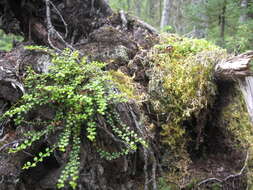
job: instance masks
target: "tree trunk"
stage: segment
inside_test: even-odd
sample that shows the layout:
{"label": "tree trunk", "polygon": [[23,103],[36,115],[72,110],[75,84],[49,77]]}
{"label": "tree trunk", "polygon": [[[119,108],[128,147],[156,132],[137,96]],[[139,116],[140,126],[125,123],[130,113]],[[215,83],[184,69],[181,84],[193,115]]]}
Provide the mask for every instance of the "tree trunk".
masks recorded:
{"label": "tree trunk", "polygon": [[223,1],[222,12],[220,16],[220,31],[221,45],[223,46],[225,42],[225,35],[226,19],[226,11],[227,1],[225,0]]}
{"label": "tree trunk", "polygon": [[169,25],[169,15],[170,17],[169,13],[170,14],[169,12],[171,4],[171,0],[164,0],[164,4],[163,7],[164,5],[163,9],[162,16],[161,20],[160,29],[162,29],[166,26]]}
{"label": "tree trunk", "polygon": [[135,0],[135,10],[136,14],[140,19],[141,15],[141,0]]}
{"label": "tree trunk", "polygon": [[242,0],[240,5],[242,10],[242,12],[239,19],[240,22],[243,23],[247,20],[247,14],[246,10],[248,6],[248,0]]}
{"label": "tree trunk", "polygon": [[156,1],[152,0],[149,0],[148,4],[149,2],[149,14],[150,24],[151,22],[153,26],[155,23],[156,13],[155,9],[156,11]]}

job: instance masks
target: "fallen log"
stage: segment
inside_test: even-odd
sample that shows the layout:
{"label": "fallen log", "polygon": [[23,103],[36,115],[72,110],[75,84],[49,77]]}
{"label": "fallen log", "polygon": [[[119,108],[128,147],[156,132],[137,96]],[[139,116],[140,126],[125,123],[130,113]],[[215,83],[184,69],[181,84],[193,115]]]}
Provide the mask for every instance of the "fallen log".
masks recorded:
{"label": "fallen log", "polygon": [[[126,15],[122,12],[118,14],[113,13],[104,0],[97,1],[83,0],[75,1],[36,1],[31,0],[20,2],[11,0],[0,2],[0,15],[3,19],[4,23],[1,27],[7,32],[23,33],[30,42],[19,44],[10,52],[0,54],[0,105],[1,115],[14,105],[25,92],[25,87],[22,82],[26,74],[26,68],[30,66],[38,73],[47,72],[51,63],[49,55],[41,52],[25,50],[23,46],[32,45],[43,45],[55,49],[60,52],[66,47],[80,52],[86,56],[88,63],[94,60],[108,63],[105,70],[122,71],[117,77],[122,79],[124,83],[133,82],[136,90],[143,92],[144,98],[140,102],[133,100],[116,106],[116,110],[127,125],[148,141],[150,147],[146,148],[139,146],[137,152],[117,159],[113,161],[108,161],[99,157],[92,144],[87,140],[84,129],[82,136],[80,179],[78,183],[78,188],[95,190],[106,189],[157,189],[157,177],[162,175],[163,170],[168,172],[181,170],[177,167],[174,171],[170,168],[179,166],[170,164],[178,158],[170,146],[165,146],[161,140],[162,121],[170,125],[172,112],[176,115],[181,111],[176,109],[178,105],[171,105],[175,107],[165,113],[160,114],[156,112],[150,101],[148,91],[151,76],[149,72],[153,61],[148,59],[150,49],[159,41],[157,32],[154,28],[139,20]],[[0,122],[0,164],[1,162],[0,173],[2,185],[0,189],[10,188],[15,189],[21,188],[29,190],[31,187],[39,189],[54,189],[59,175],[67,161],[67,155],[56,150],[51,157],[36,168],[26,171],[21,170],[24,163],[33,159],[32,154],[37,154],[47,146],[52,146],[56,139],[56,135],[48,136],[33,147],[27,151],[21,152],[16,156],[7,153],[8,148],[18,146],[22,140],[22,135],[29,127],[15,125],[12,119]],[[206,107],[186,116],[187,120],[174,127],[169,133],[172,138],[177,137],[177,130],[186,129],[187,136],[182,136],[188,140],[187,148],[183,149],[183,143],[177,149],[187,154],[194,156],[195,151],[199,153],[204,150],[203,146],[216,148],[211,153],[221,147],[224,151],[227,147],[223,137],[223,132],[213,120],[218,121],[218,117],[222,108],[222,101],[228,97],[221,87],[230,86],[226,89],[233,89],[233,86],[221,84],[216,81],[217,88],[221,89],[218,94],[212,93],[209,100],[202,95],[207,91],[212,91],[214,85],[210,83],[211,87],[199,84],[201,88],[193,92],[196,102],[189,106],[195,106],[198,100]],[[224,81],[242,77],[253,74],[249,70],[250,60],[252,60],[252,51],[218,63],[215,69],[215,78]],[[106,119],[99,116],[97,123],[101,131],[99,143],[111,149],[115,148],[113,140],[124,145],[115,135],[104,126]],[[29,113],[28,117],[35,121],[42,118],[49,120],[53,115],[53,110],[48,106]],[[162,82],[158,75],[155,81],[160,89]],[[166,50],[160,54],[173,54],[173,45],[171,51]],[[131,77],[125,82],[123,73]],[[237,162],[233,163],[234,167],[240,164],[240,158]],[[185,96],[180,92],[187,89],[182,89],[176,96]],[[191,51],[188,47],[184,52]],[[196,61],[192,56],[190,61]],[[13,25],[17,26],[13,32]],[[202,71],[195,71],[197,75]],[[158,102],[152,102],[154,106]],[[159,63],[156,68],[160,69]],[[216,95],[220,97],[211,98]],[[197,58],[197,63],[201,60]],[[162,104],[167,104],[165,100]],[[168,43],[166,47],[170,47]]]}
{"label": "fallen log", "polygon": [[215,68],[215,77],[220,80],[235,80],[239,78],[247,77],[248,76],[252,76],[253,74],[252,65],[253,67],[252,59],[253,61],[253,51],[248,51],[248,52],[235,56],[227,60],[224,60],[216,65]]}

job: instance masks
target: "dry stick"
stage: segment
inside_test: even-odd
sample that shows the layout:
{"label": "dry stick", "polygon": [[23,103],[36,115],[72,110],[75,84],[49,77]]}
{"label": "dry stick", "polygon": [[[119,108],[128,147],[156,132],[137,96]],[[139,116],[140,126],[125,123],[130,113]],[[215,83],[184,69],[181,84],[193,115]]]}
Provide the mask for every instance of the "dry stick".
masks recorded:
{"label": "dry stick", "polygon": [[246,169],[244,168],[246,168],[249,156],[249,152],[247,150],[247,154],[245,160],[244,165],[240,171],[239,173],[233,175],[229,175],[229,176],[222,180],[215,178],[209,178],[202,181],[197,184],[197,186],[199,186],[210,181],[219,181],[217,182],[222,183],[231,178],[237,177],[242,175],[244,170]]}
{"label": "dry stick", "polygon": [[49,0],[45,0],[46,7],[46,11],[47,23],[48,34],[47,37],[48,35],[48,40],[49,44],[51,47],[59,52],[61,52],[61,50],[53,45],[53,44],[50,38],[51,32],[53,35],[54,31],[54,27],[52,25],[51,18],[51,14],[50,9]]}
{"label": "dry stick", "polygon": [[55,46],[53,44],[50,38],[51,35],[56,35],[65,45],[67,47],[73,50],[76,50],[69,44],[68,44],[54,27],[51,20],[51,17],[50,4],[53,4],[49,1],[51,0],[45,0],[46,8],[46,15],[47,21],[48,37],[48,41],[50,46],[56,50],[60,52],[61,52],[61,50]]}
{"label": "dry stick", "polygon": [[49,2],[55,10],[58,15],[63,23],[65,27],[65,39],[68,35],[68,28],[67,24],[62,15],[55,5],[50,1]]}
{"label": "dry stick", "polygon": [[198,183],[197,186],[199,186],[210,181],[217,181],[221,183],[224,181],[216,178],[209,178],[207,179],[206,179]]}
{"label": "dry stick", "polygon": [[148,30],[155,34],[159,34],[158,30],[154,28],[154,27],[143,21],[134,16],[132,16],[136,21],[136,22]]}
{"label": "dry stick", "polygon": [[120,10],[119,12],[122,23],[122,27],[127,30],[127,26],[128,22],[125,14],[123,10]]}
{"label": "dry stick", "polygon": [[20,140],[16,140],[7,144],[3,145],[0,149],[0,152],[7,147],[14,144],[18,143],[24,139],[18,139]]}
{"label": "dry stick", "polygon": [[249,155],[249,151],[247,151],[247,152],[244,164],[243,168],[242,168],[238,174],[231,175],[225,178],[224,181],[225,181],[231,178],[241,176],[242,175],[244,171],[247,166]]}

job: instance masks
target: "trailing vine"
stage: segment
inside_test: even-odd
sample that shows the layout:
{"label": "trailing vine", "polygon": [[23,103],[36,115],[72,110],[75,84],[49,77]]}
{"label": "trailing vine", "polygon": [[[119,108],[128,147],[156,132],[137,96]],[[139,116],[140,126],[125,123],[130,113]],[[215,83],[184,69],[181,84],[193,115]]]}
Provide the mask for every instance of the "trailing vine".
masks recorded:
{"label": "trailing vine", "polygon": [[[25,140],[18,146],[9,150],[13,153],[26,149],[43,138],[47,138],[47,136],[56,134],[58,141],[54,144],[36,155],[33,160],[24,164],[23,169],[28,169],[35,166],[49,156],[56,150],[68,153],[68,161],[58,180],[57,187],[62,189],[67,183],[74,189],[77,185],[80,161],[80,152],[82,139],[86,137],[94,145],[101,157],[110,160],[115,159],[128,154],[137,150],[138,143],[146,146],[145,141],[138,136],[136,132],[132,130],[123,123],[114,109],[114,105],[127,101],[125,96],[117,90],[118,84],[113,81],[110,72],[104,71],[105,63],[95,62],[88,62],[85,57],[80,58],[78,52],[67,49],[60,53],[55,53],[53,50],[37,46],[29,46],[27,49],[39,51],[50,54],[52,58],[51,62],[53,65],[48,73],[37,73],[31,68],[27,68],[27,75],[24,81],[26,92],[18,103],[5,113],[0,119],[13,118],[16,125],[33,126],[40,126],[41,131],[37,129],[29,130],[25,135]],[[101,127],[114,139],[122,143],[125,146],[120,146],[122,150],[118,152],[109,152],[98,146],[96,142],[98,130],[99,117],[103,117],[106,122],[106,126]],[[38,118],[35,120],[29,120],[27,114],[33,111],[39,110],[42,106],[46,106],[55,111],[52,121]],[[84,129],[86,133],[81,133]],[[55,132],[60,130],[60,134]],[[86,134],[85,137],[81,134]]]}

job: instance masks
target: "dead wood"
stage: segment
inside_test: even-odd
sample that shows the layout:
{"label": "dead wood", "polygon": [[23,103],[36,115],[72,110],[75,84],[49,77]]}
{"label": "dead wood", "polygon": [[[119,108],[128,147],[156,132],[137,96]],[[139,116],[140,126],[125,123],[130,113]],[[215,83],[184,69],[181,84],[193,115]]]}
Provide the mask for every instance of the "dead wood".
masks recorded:
{"label": "dead wood", "polygon": [[215,77],[221,80],[236,80],[236,79],[248,76],[252,76],[253,75],[253,71],[251,70],[253,57],[253,51],[249,51],[247,52],[231,58],[232,59],[222,61],[222,62],[217,64],[215,68]]}

